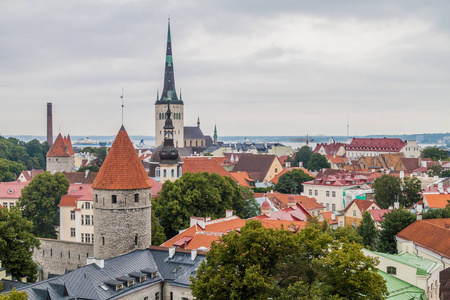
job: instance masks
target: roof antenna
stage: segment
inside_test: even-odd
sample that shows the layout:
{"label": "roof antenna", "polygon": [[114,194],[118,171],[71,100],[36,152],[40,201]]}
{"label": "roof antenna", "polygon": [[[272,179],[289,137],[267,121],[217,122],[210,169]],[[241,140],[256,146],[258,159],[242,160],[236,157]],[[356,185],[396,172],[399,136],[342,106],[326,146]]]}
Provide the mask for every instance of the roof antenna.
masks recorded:
{"label": "roof antenna", "polygon": [[124,112],[124,106],[123,97],[123,93],[124,89],[122,87],[122,94],[120,98],[122,99],[122,107],[121,105],[122,109],[122,125],[123,127]]}

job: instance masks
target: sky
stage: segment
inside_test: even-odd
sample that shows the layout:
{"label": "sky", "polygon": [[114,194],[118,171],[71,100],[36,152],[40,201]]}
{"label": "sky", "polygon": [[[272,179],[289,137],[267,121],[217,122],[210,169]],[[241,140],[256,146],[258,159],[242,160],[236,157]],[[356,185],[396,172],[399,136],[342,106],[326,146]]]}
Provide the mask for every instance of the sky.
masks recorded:
{"label": "sky", "polygon": [[351,135],[435,133],[450,132],[450,1],[383,1],[241,0],[158,0],[79,0],[75,1],[45,0],[2,0],[0,15],[0,135],[46,135],[46,102],[53,102],[53,133],[77,135],[116,135],[121,125],[121,94],[124,89],[124,125],[130,135],[154,135],[154,104],[163,84],[168,15],[170,17],[176,90],[182,92],[186,125],[194,126],[199,116],[203,133],[212,135],[216,123],[219,136],[346,135],[348,121]]}

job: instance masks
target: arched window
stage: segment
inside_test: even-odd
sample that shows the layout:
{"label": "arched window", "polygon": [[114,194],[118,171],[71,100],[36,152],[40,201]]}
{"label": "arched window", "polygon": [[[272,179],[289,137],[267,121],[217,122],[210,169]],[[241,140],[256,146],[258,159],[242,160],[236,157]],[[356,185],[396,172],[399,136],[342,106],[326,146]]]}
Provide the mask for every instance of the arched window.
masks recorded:
{"label": "arched window", "polygon": [[171,172],[171,177],[172,177],[176,176],[174,174],[174,169],[172,169]]}
{"label": "arched window", "polygon": [[160,167],[156,167],[155,172],[155,177],[160,177]]}
{"label": "arched window", "polygon": [[163,174],[164,177],[167,177],[167,171],[168,170],[164,169]]}

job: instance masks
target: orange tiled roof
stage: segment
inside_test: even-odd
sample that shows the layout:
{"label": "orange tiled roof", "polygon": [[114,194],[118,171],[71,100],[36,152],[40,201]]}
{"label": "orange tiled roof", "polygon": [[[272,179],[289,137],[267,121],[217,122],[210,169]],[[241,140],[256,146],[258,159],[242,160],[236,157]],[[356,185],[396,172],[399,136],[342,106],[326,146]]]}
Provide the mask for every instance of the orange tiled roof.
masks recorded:
{"label": "orange tiled roof", "polygon": [[336,215],[335,216],[334,220],[332,220],[331,215],[335,213],[331,211],[327,211],[329,212],[322,212],[321,214],[327,221],[330,225],[333,225],[338,223],[338,219]]}
{"label": "orange tiled roof", "polygon": [[443,209],[449,204],[448,202],[450,199],[450,194],[446,193],[448,194],[424,194],[423,196],[426,200],[427,203],[430,208],[439,208]]}
{"label": "orange tiled roof", "polygon": [[243,171],[240,171],[236,172],[230,172],[231,176],[240,184],[238,185],[250,187],[249,181],[251,182],[255,182],[249,176],[247,172]]}
{"label": "orange tiled roof", "polygon": [[[218,241],[221,236],[232,231],[237,230],[244,226],[247,220],[243,220],[236,216],[232,216],[227,218],[219,219],[206,222],[204,229],[197,225],[190,227],[181,233],[170,239],[160,246],[168,247],[172,246],[181,240],[189,240],[186,244],[186,249],[197,249],[201,247],[210,248],[211,243],[214,241]],[[288,229],[294,226],[297,228],[302,228],[306,226],[308,222],[296,221],[270,220],[259,220],[265,228],[281,228]]]}
{"label": "orange tiled roof", "polygon": [[152,187],[151,182],[144,168],[124,127],[122,126],[113,143],[104,162],[97,175],[92,186],[95,189],[117,190],[132,189],[143,189]]}
{"label": "orange tiled roof", "polygon": [[221,166],[216,160],[209,157],[187,157],[182,159],[183,161],[183,174],[188,172],[192,173],[205,172],[212,173],[216,173],[222,176],[232,177],[230,173]]}
{"label": "orange tiled roof", "polygon": [[69,133],[66,138],[66,144],[68,147],[68,151],[69,155],[74,155],[74,151],[72,145],[71,139]]}
{"label": "orange tiled roof", "polygon": [[300,169],[308,175],[314,178],[316,177],[310,172],[306,169],[302,167],[292,167],[288,169],[286,168],[285,168],[273,178],[270,182],[274,184],[277,184],[279,180],[280,176],[281,176],[286,173],[293,170],[294,169]]}
{"label": "orange tiled roof", "polygon": [[416,244],[433,251],[450,259],[450,218],[446,219],[435,219],[419,220],[410,225],[398,233],[396,236],[402,239],[412,241]]}
{"label": "orange tiled roof", "polygon": [[72,155],[69,152],[69,147],[66,143],[66,139],[62,137],[61,133],[59,133],[52,146],[46,155],[48,157],[68,157]]}
{"label": "orange tiled roof", "polygon": [[[275,191],[272,193],[267,193],[266,196],[278,209],[287,207],[290,194],[283,194]],[[315,209],[320,209],[325,208],[324,206],[319,203],[318,203],[316,199],[301,195],[294,195],[296,202],[301,204],[304,208],[308,210]]]}

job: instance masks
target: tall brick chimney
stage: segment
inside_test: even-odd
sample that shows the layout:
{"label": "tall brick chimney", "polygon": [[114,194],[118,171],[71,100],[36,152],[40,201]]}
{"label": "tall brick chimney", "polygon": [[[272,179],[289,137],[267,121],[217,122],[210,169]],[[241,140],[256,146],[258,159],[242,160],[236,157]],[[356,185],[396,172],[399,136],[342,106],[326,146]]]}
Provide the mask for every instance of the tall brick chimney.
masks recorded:
{"label": "tall brick chimney", "polygon": [[53,144],[53,135],[52,116],[52,103],[47,103],[47,141],[50,146]]}

